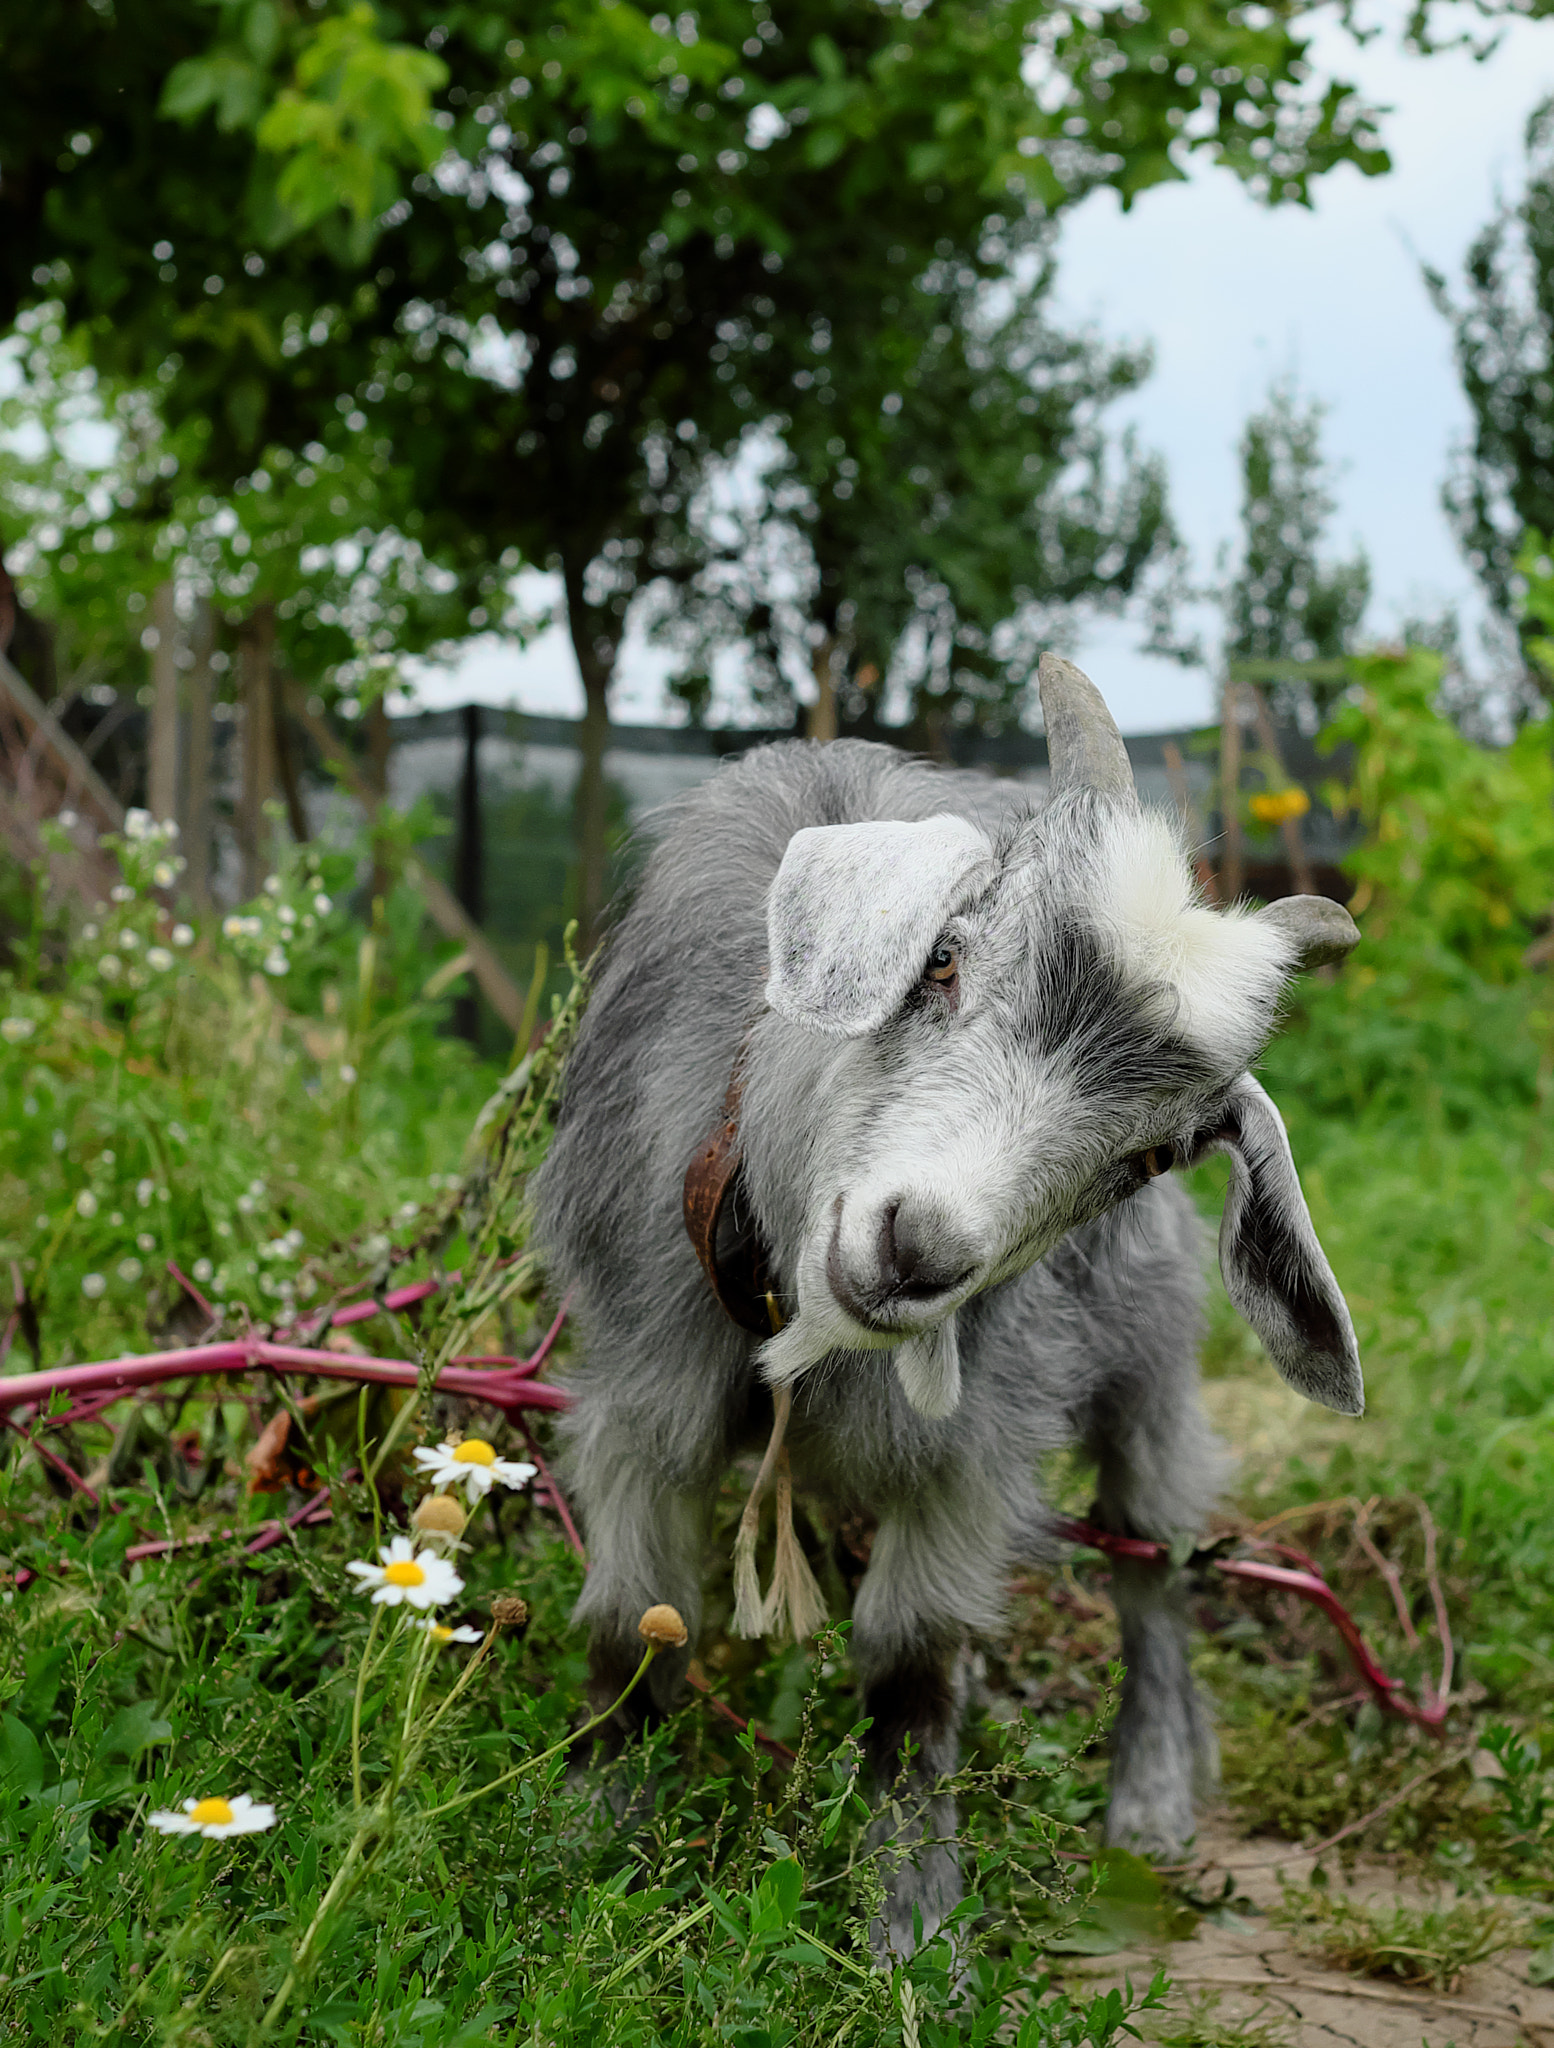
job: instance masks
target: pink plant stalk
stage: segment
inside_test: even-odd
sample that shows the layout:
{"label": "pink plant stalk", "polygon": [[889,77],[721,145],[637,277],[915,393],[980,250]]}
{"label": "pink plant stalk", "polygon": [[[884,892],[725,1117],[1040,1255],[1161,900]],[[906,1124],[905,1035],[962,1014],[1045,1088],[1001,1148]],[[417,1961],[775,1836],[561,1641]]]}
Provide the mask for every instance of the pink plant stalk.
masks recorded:
{"label": "pink plant stalk", "polygon": [[[1249,1539],[1255,1546],[1300,1559],[1303,1569],[1244,1559],[1210,1558],[1209,1563],[1223,1575],[1291,1593],[1321,1609],[1338,1632],[1356,1672],[1384,1712],[1441,1734],[1448,1711],[1453,1648],[1443,1612],[1438,1608],[1443,1648],[1443,1674],[1438,1689],[1426,1688],[1427,1704],[1420,1708],[1407,1699],[1402,1682],[1387,1675],[1373,1657],[1355,1621],[1322,1576],[1314,1561],[1286,1546]],[[1108,1555],[1139,1562],[1165,1565],[1170,1559],[1170,1547],[1157,1541],[1115,1535],[1080,1521],[1060,1520],[1055,1533]]]}
{"label": "pink plant stalk", "polygon": [[[412,1363],[283,1343],[252,1336],[90,1364],[0,1377],[0,1414],[9,1417],[20,1409],[39,1410],[58,1392],[76,1396],[69,1409],[38,1418],[52,1426],[88,1420],[125,1395],[168,1380],[212,1373],[236,1373],[259,1369],[303,1373],[361,1383],[414,1387],[420,1375]],[[524,1409],[563,1410],[571,1404],[563,1390],[534,1380],[560,1335],[569,1307],[565,1301],[545,1336],[527,1360],[483,1354],[456,1357],[437,1375],[438,1390],[480,1400],[512,1417]],[[336,1310],[329,1319],[332,1326],[368,1319],[382,1308],[397,1309],[427,1297],[459,1277],[453,1273],[444,1281],[423,1281],[385,1296]],[[323,1314],[303,1325],[308,1332],[323,1326]]]}

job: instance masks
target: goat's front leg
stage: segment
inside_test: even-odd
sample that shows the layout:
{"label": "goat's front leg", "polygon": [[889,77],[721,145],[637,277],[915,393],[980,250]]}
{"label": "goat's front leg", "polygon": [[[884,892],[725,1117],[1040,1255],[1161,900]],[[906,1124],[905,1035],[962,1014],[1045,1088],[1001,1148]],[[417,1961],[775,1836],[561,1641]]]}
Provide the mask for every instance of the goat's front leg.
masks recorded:
{"label": "goat's front leg", "polygon": [[576,1432],[571,1462],[591,1567],[573,1619],[590,1624],[590,1698],[597,1714],[622,1695],[646,1649],[637,1629],[645,1610],[660,1603],[676,1607],[686,1624],[689,1638],[683,1650],[659,1652],[649,1673],[609,1723],[608,1739],[614,1748],[673,1708],[695,1645],[701,1614],[700,1562],[705,1539],[707,1490],[678,1487],[646,1460],[636,1431],[614,1419]]}
{"label": "goat's front leg", "polygon": [[872,1723],[865,1742],[877,1793],[885,1803],[868,1840],[880,1853],[886,1897],[885,1911],[870,1931],[880,1961],[908,1959],[917,1947],[916,1918],[920,1915],[922,1940],[930,1940],[963,1895],[954,1796],[936,1789],[957,1768],[968,1631],[997,1628],[1005,1563],[1001,1506],[974,1483],[944,1483],[884,1513],[855,1605],[852,1650],[863,1685],[863,1706]]}
{"label": "goat's front leg", "polygon": [[[1112,1785],[1106,1825],[1107,1842],[1159,1860],[1177,1861],[1196,1830],[1195,1795],[1211,1786],[1218,1772],[1213,1729],[1190,1674],[1186,1590],[1180,1573],[1169,1566],[1115,1560],[1111,1588],[1120,1623],[1124,1687],[1113,1739]],[[1092,1441],[1098,1457],[1097,1517],[1112,1532],[1162,1540],[1200,1531],[1216,1501],[1225,1459],[1198,1406],[1195,1371],[1184,1366],[1173,1384],[1156,1385],[1132,1412],[1110,1418]]]}

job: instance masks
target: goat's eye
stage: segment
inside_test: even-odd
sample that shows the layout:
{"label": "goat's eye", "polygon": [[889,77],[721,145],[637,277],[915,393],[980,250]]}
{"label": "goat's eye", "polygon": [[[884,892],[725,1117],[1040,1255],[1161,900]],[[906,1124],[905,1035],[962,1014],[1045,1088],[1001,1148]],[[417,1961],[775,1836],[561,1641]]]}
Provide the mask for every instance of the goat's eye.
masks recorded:
{"label": "goat's eye", "polygon": [[926,979],[942,987],[952,986],[958,975],[958,954],[955,948],[948,944],[941,943],[932,950],[924,971]]}
{"label": "goat's eye", "polygon": [[1147,1149],[1138,1156],[1137,1163],[1143,1174],[1149,1178],[1159,1177],[1172,1169],[1176,1160],[1175,1149],[1169,1145],[1161,1145]]}

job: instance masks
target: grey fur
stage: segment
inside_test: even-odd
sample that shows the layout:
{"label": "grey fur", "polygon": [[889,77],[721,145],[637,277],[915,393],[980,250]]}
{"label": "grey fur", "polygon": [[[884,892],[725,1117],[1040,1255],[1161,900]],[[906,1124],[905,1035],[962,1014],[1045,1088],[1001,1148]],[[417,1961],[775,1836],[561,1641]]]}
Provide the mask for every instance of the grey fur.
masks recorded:
{"label": "grey fur", "polygon": [[[1139,1001],[1086,925],[1084,883],[1110,800],[1079,789],[1035,813],[1007,786],[914,763],[885,748],[850,742],[763,748],[662,810],[636,896],[609,944],[570,1067],[556,1138],[535,1186],[537,1223],[559,1289],[573,1288],[583,1352],[564,1429],[592,1564],[577,1614],[591,1625],[597,1691],[606,1699],[633,1665],[637,1617],[653,1601],[673,1601],[696,1637],[708,1507],[732,1458],[763,1443],[773,1413],[756,1345],[712,1299],[681,1223],[686,1161],[716,1122],[732,1066],[742,1053],[744,1189],[790,1303],[805,1271],[835,1272],[854,1307],[831,1306],[851,1337],[800,1370],[788,1435],[797,1486],[814,1502],[875,1517],[879,1532],[855,1608],[852,1651],[875,1722],[873,1758],[882,1793],[899,1805],[882,1948],[909,1949],[914,1904],[930,1934],[959,1895],[951,1807],[932,1783],[955,1765],[960,1656],[968,1637],[1000,1630],[1010,1568],[1056,1551],[1034,1476],[1044,1453],[1079,1441],[1099,1465],[1099,1511],[1115,1529],[1162,1538],[1199,1530],[1220,1486],[1224,1458],[1197,1405],[1203,1238],[1184,1188],[1141,1172],[1142,1149],[1171,1141],[1180,1157],[1238,1142],[1226,1109],[1273,1020],[1272,1001],[1248,998],[1245,1048],[1228,1069],[1160,1022],[1171,1006]],[[767,899],[793,834],[805,828],[943,815],[965,817],[989,835],[994,861],[969,898],[934,910],[963,956],[964,1006],[954,1013],[924,984],[874,1032],[842,1039],[765,1008]],[[1192,1830],[1192,1787],[1213,1749],[1187,1673],[1182,1619],[1167,1574],[1142,1571],[1117,1583],[1130,1678],[1117,1730],[1112,1838],[1173,1853]],[[874,1211],[843,1227],[870,1174],[893,1146],[905,1161],[902,1197],[882,1238]],[[1248,1180],[1247,1202],[1273,1230],[1305,1218],[1292,1168],[1286,1181]],[[858,1263],[878,1236],[882,1272],[928,1273],[932,1302],[919,1312]],[[1006,1187],[996,1229],[972,1202],[980,1177]],[[655,1667],[653,1706],[669,1705],[684,1662]],[[905,1737],[920,1746],[915,1776],[897,1779]],[[1304,1219],[1302,1284],[1321,1284],[1311,1269]]]}

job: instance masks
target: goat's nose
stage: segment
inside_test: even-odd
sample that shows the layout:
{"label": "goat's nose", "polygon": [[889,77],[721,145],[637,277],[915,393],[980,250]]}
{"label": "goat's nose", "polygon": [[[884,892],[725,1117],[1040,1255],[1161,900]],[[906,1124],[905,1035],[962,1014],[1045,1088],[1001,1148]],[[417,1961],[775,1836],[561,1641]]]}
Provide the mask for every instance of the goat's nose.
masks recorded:
{"label": "goat's nose", "polygon": [[878,1283],[884,1297],[911,1301],[932,1299],[955,1288],[967,1277],[973,1262],[940,1219],[906,1206],[899,1198],[888,1201],[882,1211],[877,1243]]}

